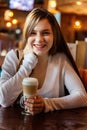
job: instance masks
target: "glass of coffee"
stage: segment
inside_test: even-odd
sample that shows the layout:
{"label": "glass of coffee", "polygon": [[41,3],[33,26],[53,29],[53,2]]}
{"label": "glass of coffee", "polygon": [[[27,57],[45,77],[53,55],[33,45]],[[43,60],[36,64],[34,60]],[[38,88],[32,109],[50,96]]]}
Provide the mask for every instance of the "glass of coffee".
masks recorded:
{"label": "glass of coffee", "polygon": [[27,110],[24,104],[24,103],[27,98],[34,97],[37,91],[38,86],[38,82],[37,78],[27,77],[28,78],[24,78],[22,82],[23,91],[23,95],[20,100],[20,106],[25,109],[24,110],[22,113],[22,114],[29,115],[31,114],[27,111]]}

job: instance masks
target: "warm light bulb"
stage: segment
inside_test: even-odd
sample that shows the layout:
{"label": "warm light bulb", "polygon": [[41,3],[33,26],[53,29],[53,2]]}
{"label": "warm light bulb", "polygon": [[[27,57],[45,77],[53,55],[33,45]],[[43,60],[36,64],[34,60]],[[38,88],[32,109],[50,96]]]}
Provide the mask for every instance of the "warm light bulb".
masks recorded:
{"label": "warm light bulb", "polygon": [[6,56],[7,52],[7,50],[3,49],[1,52],[1,56]]}
{"label": "warm light bulb", "polygon": [[11,10],[9,13],[9,17],[13,17],[14,14]]}
{"label": "warm light bulb", "polygon": [[56,5],[56,0],[49,0],[48,5],[48,9],[55,9],[57,4]]}
{"label": "warm light bulb", "polygon": [[17,19],[13,19],[12,22],[12,24],[17,24],[18,22],[18,20]]}
{"label": "warm light bulb", "polygon": [[77,1],[76,4],[78,5],[82,5],[82,2],[81,1]]}
{"label": "warm light bulb", "polygon": [[76,22],[75,20],[74,27],[76,29],[81,29],[82,26],[80,21],[78,19]]}
{"label": "warm light bulb", "polygon": [[14,14],[11,10],[6,10],[4,14],[4,20],[9,21],[10,21]]}
{"label": "warm light bulb", "polygon": [[48,10],[53,14],[59,13],[58,12],[58,10],[56,10],[57,2],[56,0],[49,0],[48,5]]}
{"label": "warm light bulb", "polygon": [[6,25],[7,28],[10,28],[12,26],[11,22],[7,22]]}
{"label": "warm light bulb", "polygon": [[56,2],[55,1],[51,1],[50,5],[51,5],[52,8],[55,8],[56,6]]}

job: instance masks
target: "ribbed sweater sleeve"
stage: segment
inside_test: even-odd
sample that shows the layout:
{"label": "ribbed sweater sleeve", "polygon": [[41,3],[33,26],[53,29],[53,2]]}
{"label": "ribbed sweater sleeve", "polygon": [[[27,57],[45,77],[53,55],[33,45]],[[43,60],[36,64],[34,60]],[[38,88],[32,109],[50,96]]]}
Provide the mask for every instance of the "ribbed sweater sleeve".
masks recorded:
{"label": "ribbed sweater sleeve", "polygon": [[38,61],[36,56],[33,54],[32,53],[25,55],[22,63],[20,66],[19,70],[17,72],[17,66],[18,66],[20,61],[18,59],[14,51],[12,49],[6,56],[6,57],[2,66],[2,72],[0,80],[0,105],[3,105],[1,106],[6,107],[14,103],[14,102],[22,91],[22,84],[21,84],[24,77],[28,77],[32,71],[33,69],[36,65]]}

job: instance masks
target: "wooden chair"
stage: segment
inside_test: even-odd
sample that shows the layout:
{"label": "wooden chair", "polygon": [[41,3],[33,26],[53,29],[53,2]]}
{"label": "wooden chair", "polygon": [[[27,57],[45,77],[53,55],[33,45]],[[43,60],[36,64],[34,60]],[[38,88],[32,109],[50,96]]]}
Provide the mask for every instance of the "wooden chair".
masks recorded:
{"label": "wooden chair", "polygon": [[11,48],[12,49],[16,48],[17,44],[17,41],[9,35],[5,33],[0,33],[0,67],[1,67],[5,56],[2,55],[2,51],[8,52]]}
{"label": "wooden chair", "polygon": [[8,51],[13,48],[15,48],[17,44],[16,40],[9,35],[5,33],[0,33],[0,51],[2,51],[4,49]]}

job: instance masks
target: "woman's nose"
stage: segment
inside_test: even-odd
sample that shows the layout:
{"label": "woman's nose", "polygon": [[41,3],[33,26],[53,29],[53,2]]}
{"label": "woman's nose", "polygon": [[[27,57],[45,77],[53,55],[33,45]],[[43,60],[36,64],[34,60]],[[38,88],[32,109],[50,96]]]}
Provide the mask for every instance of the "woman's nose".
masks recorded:
{"label": "woman's nose", "polygon": [[44,38],[43,37],[41,34],[38,34],[36,37],[36,41],[41,42],[42,42]]}

